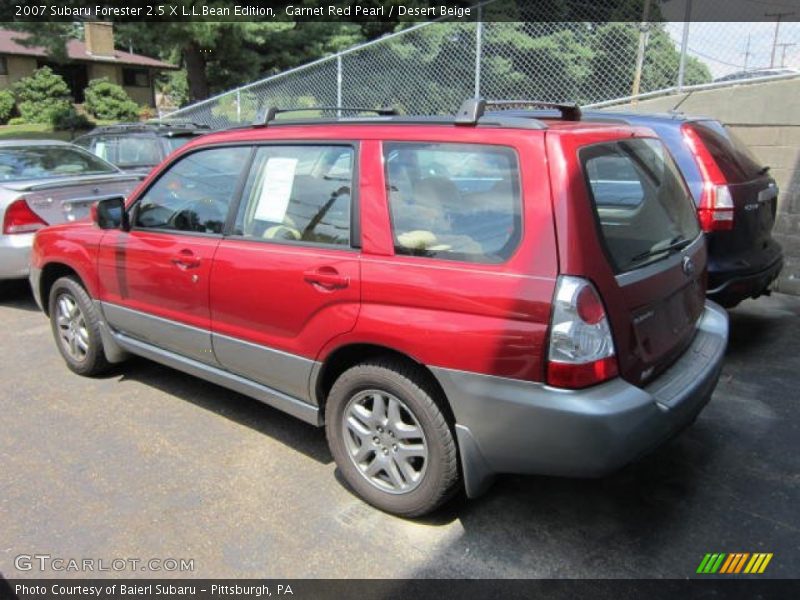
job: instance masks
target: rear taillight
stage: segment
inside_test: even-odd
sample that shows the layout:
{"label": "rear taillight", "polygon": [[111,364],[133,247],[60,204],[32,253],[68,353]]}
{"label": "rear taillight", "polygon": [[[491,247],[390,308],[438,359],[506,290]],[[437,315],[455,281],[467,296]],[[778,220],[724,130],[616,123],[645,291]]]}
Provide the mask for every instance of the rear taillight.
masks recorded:
{"label": "rear taillight", "polygon": [[618,373],[614,344],[604,306],[594,286],[588,280],[572,276],[559,276],[554,297],[548,357],[547,383],[552,386],[575,389],[587,387],[615,377]]}
{"label": "rear taillight", "polygon": [[25,199],[20,198],[9,205],[6,210],[3,221],[3,234],[15,234],[32,233],[48,225],[44,221],[30,209]]}
{"label": "rear taillight", "polygon": [[707,147],[695,130],[687,123],[682,126],[682,131],[685,142],[692,152],[701,174],[702,182],[702,190],[698,210],[698,216],[703,231],[707,232],[732,229],[734,220],[734,204],[726,179]]}

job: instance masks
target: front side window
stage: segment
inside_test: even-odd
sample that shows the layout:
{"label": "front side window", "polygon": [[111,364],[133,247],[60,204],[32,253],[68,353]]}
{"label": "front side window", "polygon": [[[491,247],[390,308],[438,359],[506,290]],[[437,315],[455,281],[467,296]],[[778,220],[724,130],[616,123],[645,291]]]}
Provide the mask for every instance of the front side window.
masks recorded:
{"label": "front side window", "polygon": [[236,222],[234,233],[247,238],[295,243],[305,243],[346,246],[350,244],[350,218],[354,155],[353,147],[348,146],[305,145],[301,146],[263,146],[258,149],[244,193],[243,200]]}
{"label": "front side window", "polygon": [[490,263],[503,262],[510,257],[518,245],[521,237],[521,199],[518,160],[512,148],[474,144],[410,143],[384,143],[387,189],[396,253],[445,259]]}
{"label": "front side window", "polygon": [[251,149],[244,147],[224,147],[197,151],[182,158],[168,168],[138,201],[133,225],[137,228],[158,229],[211,234],[221,234],[235,190]]}
{"label": "front side window", "polygon": [[580,157],[603,240],[617,272],[625,272],[666,257],[676,246],[693,241],[700,232],[693,201],[674,163],[659,140],[638,138],[594,145],[581,149]]}

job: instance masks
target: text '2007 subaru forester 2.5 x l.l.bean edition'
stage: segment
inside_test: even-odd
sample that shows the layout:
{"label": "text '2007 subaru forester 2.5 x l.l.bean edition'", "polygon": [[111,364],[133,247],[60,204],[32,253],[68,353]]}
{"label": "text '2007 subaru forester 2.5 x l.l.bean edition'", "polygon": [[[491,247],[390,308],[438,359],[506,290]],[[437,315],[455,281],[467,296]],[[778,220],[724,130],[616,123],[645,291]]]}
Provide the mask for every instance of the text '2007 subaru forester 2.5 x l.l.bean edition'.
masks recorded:
{"label": "text '2007 subaru forester 2.5 x l.l.bean edition'", "polygon": [[[727,338],[727,314],[705,298],[706,251],[691,196],[667,151],[652,131],[619,124],[582,123],[577,109],[563,108],[563,118],[548,121],[484,115],[485,102],[472,100],[453,119],[391,116],[290,120],[269,111],[263,125],[210,134],[184,146],[149,176],[123,206],[121,199],[98,203],[92,221],[49,227],[36,234],[32,268],[32,287],[50,319],[58,348],[72,371],[91,376],[132,352],[253,397],[311,423],[324,426],[336,464],[352,488],[367,501],[387,511],[412,517],[431,511],[460,489],[472,497],[484,491],[496,472],[596,476],[621,467],[689,425],[708,400],[718,378]],[[610,182],[594,177],[606,161],[627,161],[636,181]]]}

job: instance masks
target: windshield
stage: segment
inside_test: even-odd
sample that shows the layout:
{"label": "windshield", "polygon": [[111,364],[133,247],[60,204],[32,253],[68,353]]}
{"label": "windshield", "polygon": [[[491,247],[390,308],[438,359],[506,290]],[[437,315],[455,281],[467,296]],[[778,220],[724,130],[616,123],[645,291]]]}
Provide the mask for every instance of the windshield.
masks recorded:
{"label": "windshield", "polygon": [[26,147],[6,147],[0,148],[0,181],[14,181],[55,178],[97,174],[112,174],[118,171],[111,165],[93,155],[78,148],[66,146],[28,146]]}
{"label": "windshield", "polygon": [[607,251],[618,273],[628,271],[663,258],[696,238],[700,232],[694,205],[687,189],[676,167],[659,140],[641,138],[594,145],[581,149],[580,155],[593,203]]}

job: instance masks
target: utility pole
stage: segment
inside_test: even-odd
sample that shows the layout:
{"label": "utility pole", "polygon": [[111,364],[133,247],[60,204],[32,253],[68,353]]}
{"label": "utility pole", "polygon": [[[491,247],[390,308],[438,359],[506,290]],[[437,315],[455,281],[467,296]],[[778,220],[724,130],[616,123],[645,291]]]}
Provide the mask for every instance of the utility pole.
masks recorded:
{"label": "utility pole", "polygon": [[645,0],[643,10],[642,21],[640,25],[639,43],[638,47],[633,85],[632,86],[632,104],[636,105],[638,102],[644,58],[649,27],[648,19],[651,0]]}
{"label": "utility pole", "polygon": [[752,35],[748,34],[746,48],[744,54],[744,70],[746,73],[748,66],[749,58],[751,55],[750,48],[751,40],[751,36]]}
{"label": "utility pole", "polygon": [[682,38],[680,52],[679,71],[677,84],[678,92],[682,91],[685,77],[685,69],[688,51],[689,29],[691,20],[692,0],[686,0]]}
{"label": "utility pole", "polygon": [[795,43],[780,43],[776,46],[780,46],[782,50],[781,53],[781,58],[780,67],[784,67],[785,65],[785,60],[786,50],[789,46],[790,47],[798,45]]}
{"label": "utility pole", "polygon": [[774,67],[776,50],[778,43],[779,34],[780,26],[781,22],[784,17],[794,15],[794,12],[778,12],[774,13],[764,13],[766,17],[776,17],[776,24],[773,41],[770,64],[770,68]]}

